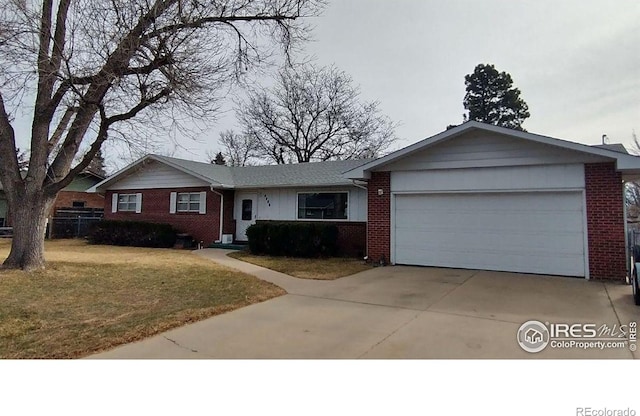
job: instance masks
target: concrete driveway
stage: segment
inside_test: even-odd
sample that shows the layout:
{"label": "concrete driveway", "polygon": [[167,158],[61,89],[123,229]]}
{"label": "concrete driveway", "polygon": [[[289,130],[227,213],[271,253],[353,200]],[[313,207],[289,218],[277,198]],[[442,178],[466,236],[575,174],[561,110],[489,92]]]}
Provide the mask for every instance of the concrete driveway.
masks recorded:
{"label": "concrete driveway", "polygon": [[550,349],[534,354],[523,351],[516,342],[516,333],[522,323],[529,320],[558,323],[594,323],[612,326],[640,320],[640,307],[634,306],[628,286],[566,278],[466,270],[394,266],[374,269],[334,281],[315,281],[299,279],[229,258],[223,250],[205,249],[197,254],[272,282],[284,288],[288,295],[240,309],[96,355],[91,358],[638,358],[628,348],[599,350]]}

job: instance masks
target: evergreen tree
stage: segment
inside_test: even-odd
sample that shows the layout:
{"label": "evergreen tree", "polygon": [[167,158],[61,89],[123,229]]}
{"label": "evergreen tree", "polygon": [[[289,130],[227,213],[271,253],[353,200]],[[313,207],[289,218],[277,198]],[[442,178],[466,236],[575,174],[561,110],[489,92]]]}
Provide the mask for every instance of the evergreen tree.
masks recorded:
{"label": "evergreen tree", "polygon": [[530,115],[527,104],[520,96],[520,90],[514,87],[511,75],[505,72],[498,72],[492,64],[478,64],[472,74],[465,75],[466,92],[463,103],[468,112],[465,116],[465,120],[471,120],[524,131],[522,124]]}
{"label": "evergreen tree", "polygon": [[213,160],[211,160],[211,163],[217,165],[226,165],[226,161],[222,153],[223,152],[218,152]]}
{"label": "evergreen tree", "polygon": [[102,177],[107,177],[105,166],[105,161],[101,150],[98,150],[96,154],[89,164],[85,170],[86,171]]}

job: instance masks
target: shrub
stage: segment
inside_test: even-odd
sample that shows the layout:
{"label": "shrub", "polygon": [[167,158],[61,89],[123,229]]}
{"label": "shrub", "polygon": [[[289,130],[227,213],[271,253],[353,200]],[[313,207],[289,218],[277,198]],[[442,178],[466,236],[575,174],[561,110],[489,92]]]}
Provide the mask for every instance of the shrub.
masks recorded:
{"label": "shrub", "polygon": [[166,248],[171,247],[175,244],[177,232],[172,226],[168,224],[127,221],[104,220],[95,224],[89,233],[88,238],[89,243],[94,244],[116,245],[121,246],[154,247],[161,247]]}
{"label": "shrub", "polygon": [[254,254],[264,254],[278,256],[305,257],[334,256],[337,252],[337,244],[338,230],[337,226],[329,224],[307,223],[267,222],[259,222],[249,227],[246,232],[250,251]]}

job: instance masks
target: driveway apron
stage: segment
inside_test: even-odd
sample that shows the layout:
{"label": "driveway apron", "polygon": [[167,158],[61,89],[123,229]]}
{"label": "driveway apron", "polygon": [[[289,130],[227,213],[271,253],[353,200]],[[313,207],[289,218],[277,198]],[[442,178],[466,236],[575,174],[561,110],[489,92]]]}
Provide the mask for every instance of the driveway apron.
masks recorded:
{"label": "driveway apron", "polygon": [[401,266],[380,267],[332,281],[300,279],[228,257],[228,250],[204,249],[195,254],[273,283],[287,291],[286,295],[236,310],[95,355],[89,358],[633,358],[629,349],[587,350],[568,350],[548,349],[536,354],[524,352],[516,341],[517,330],[523,322],[534,319],[551,322],[598,322],[612,324],[639,317],[628,296],[623,295],[628,286],[612,285],[570,278],[468,270]]}

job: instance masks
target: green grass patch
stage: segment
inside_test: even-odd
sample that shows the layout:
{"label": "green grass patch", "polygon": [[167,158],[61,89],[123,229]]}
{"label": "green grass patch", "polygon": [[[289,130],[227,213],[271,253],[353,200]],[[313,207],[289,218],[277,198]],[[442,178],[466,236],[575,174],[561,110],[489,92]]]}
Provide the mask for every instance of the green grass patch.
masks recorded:
{"label": "green grass patch", "polygon": [[254,255],[244,251],[239,251],[228,254],[227,256],[240,260],[287,274],[296,277],[305,279],[328,280],[333,280],[341,277],[348,276],[372,268],[372,266],[367,264],[363,261],[358,259],[337,257],[325,258],[300,258]]}

